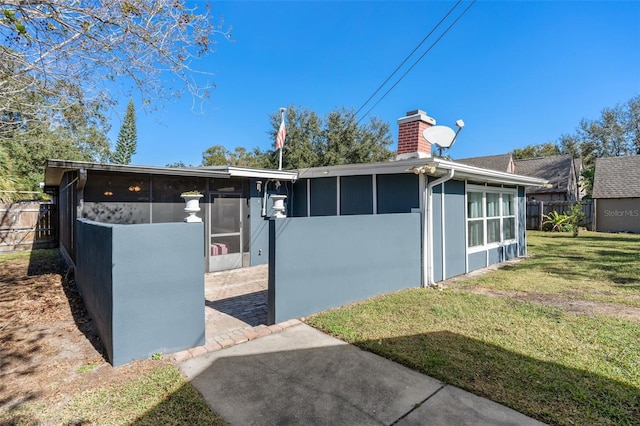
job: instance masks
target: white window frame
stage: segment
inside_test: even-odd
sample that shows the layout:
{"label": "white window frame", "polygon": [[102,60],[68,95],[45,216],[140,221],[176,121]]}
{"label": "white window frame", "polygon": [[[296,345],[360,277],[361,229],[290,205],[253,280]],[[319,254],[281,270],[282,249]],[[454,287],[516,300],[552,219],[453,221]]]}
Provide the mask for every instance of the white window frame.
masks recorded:
{"label": "white window frame", "polygon": [[[466,244],[468,253],[473,253],[517,243],[518,217],[518,197],[516,188],[508,188],[474,185],[468,184],[465,193],[465,224]],[[482,193],[482,217],[474,218],[468,218],[468,196],[469,192]],[[481,245],[473,246],[469,246],[469,222],[482,221],[483,231],[483,240]],[[487,224],[490,219],[499,219],[500,223],[500,236],[499,241],[491,243],[487,243],[488,233],[488,228]],[[498,216],[487,217],[486,205],[487,199],[487,193],[495,194],[499,194],[498,203],[499,212]],[[510,239],[505,239],[503,225],[504,219],[514,218],[514,238]],[[503,208],[503,195],[513,195],[513,203],[514,207],[512,215],[504,215]]]}

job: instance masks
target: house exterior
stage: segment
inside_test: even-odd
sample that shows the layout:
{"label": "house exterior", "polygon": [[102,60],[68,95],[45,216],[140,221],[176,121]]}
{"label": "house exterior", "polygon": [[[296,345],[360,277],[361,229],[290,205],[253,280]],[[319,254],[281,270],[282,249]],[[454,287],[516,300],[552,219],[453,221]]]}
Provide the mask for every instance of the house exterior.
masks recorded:
{"label": "house exterior", "polygon": [[206,241],[203,255],[206,272],[237,268],[268,263],[268,224],[270,209],[265,209],[270,194],[289,191],[298,173],[284,171],[248,169],[227,166],[211,168],[175,168],[104,164],[70,161],[48,160],[45,174],[45,190],[53,196],[58,205],[59,248],[69,263],[74,264],[76,259],[75,222],[80,218],[110,224],[141,224],[182,222],[187,215],[184,211],[185,204],[180,194],[186,191],[196,190],[204,195],[200,203],[201,211],[198,216],[203,217]]}
{"label": "house exterior", "polygon": [[[300,218],[407,214],[420,216],[412,233],[420,236],[419,252],[421,284],[425,286],[496,263],[526,254],[525,213],[525,188],[543,185],[546,180],[451,161],[431,156],[429,144],[424,142],[422,131],[436,122],[423,111],[416,110],[399,119],[398,157],[396,161],[311,168],[292,171],[259,170],[229,167],[195,168],[173,168],[113,165],[49,160],[46,171],[46,186],[59,202],[60,248],[71,262],[75,260],[74,225],[77,217],[105,223],[132,224],[182,221],[184,204],[180,196],[181,192],[196,189],[203,194],[201,216],[205,223],[205,244],[203,256],[206,272],[267,263],[273,241],[269,240],[269,221],[272,217],[270,195],[278,193],[287,196],[287,216],[293,220]],[[297,239],[305,241],[303,226]]]}
{"label": "house exterior", "polygon": [[598,158],[595,165],[594,182],[592,196],[595,201],[596,223],[596,230],[600,232],[625,232],[640,233],[640,155],[630,156]]}
{"label": "house exterior", "polygon": [[298,178],[293,187],[290,203],[290,216],[297,217],[395,214],[416,213],[421,217],[421,229],[414,230],[422,235],[421,241],[423,285],[428,285],[496,263],[526,254],[525,215],[525,187],[542,185],[546,182],[542,179],[517,175],[503,171],[495,171],[430,156],[430,146],[424,146],[423,130],[436,122],[423,111],[417,109],[398,120],[399,128],[398,160],[389,162],[312,168],[298,170]]}

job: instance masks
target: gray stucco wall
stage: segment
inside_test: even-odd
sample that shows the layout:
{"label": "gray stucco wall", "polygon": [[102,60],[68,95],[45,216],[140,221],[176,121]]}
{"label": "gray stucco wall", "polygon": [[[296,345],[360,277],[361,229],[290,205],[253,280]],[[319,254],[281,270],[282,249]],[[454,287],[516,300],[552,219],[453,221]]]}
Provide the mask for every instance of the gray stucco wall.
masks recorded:
{"label": "gray stucco wall", "polygon": [[204,344],[205,338],[204,308],[203,239],[205,226],[201,223],[175,223],[128,225],[105,224],[79,219],[77,223],[77,244],[76,281],[87,309],[94,322],[112,364],[116,366],[137,359],[147,358],[156,353],[168,353]]}
{"label": "gray stucco wall", "polygon": [[270,323],[278,322],[309,315],[324,310],[385,293],[411,287],[418,287],[421,281],[420,214],[408,213],[406,214],[339,216],[279,219],[270,221],[269,293],[268,318]]}

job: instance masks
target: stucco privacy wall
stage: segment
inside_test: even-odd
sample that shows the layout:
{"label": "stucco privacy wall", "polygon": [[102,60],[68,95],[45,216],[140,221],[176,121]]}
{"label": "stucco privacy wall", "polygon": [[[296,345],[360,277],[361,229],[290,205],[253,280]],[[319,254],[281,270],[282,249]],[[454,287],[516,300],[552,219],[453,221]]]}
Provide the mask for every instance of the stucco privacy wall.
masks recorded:
{"label": "stucco privacy wall", "polygon": [[411,287],[418,287],[421,282],[420,213],[404,213],[402,214],[342,216],[275,219],[270,221],[269,283],[268,294],[268,321],[272,323],[300,317],[377,295]]}
{"label": "stucco privacy wall", "polygon": [[88,312],[94,321],[110,362],[115,366],[137,359],[147,358],[156,353],[173,352],[205,343],[204,301],[203,246],[204,227],[202,223],[175,223],[124,225],[105,224],[78,218],[76,225],[76,282]]}

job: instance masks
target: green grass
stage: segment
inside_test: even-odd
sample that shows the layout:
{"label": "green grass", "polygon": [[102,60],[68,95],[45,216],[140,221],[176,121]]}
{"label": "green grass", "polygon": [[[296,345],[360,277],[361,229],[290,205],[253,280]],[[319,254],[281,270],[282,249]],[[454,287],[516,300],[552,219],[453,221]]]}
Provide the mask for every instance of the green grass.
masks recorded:
{"label": "green grass", "polygon": [[528,232],[528,251],[533,257],[517,264],[505,267],[494,273],[461,282],[461,285],[470,287],[475,286],[496,290],[558,295],[568,299],[620,304],[640,308],[640,236],[635,235],[582,232],[578,238],[572,238],[569,233]]}
{"label": "green grass", "polygon": [[[328,311],[310,318],[309,323],[340,338],[441,380],[511,407],[523,413],[550,424],[637,424],[640,417],[640,325],[610,316],[576,315],[557,307],[471,293],[463,289],[436,291],[425,289],[403,291],[344,308]],[[637,306],[624,298],[637,298],[640,293],[637,280],[640,273],[631,252],[639,247],[639,236],[583,234],[577,239],[565,235],[533,233],[528,236],[535,256],[505,270],[499,270],[469,281],[465,285],[518,292],[545,292],[565,297]],[[574,256],[587,257],[581,264],[576,266]]]}
{"label": "green grass", "polygon": [[43,249],[41,250],[28,250],[22,251],[4,252],[0,252],[0,265],[15,262],[24,262],[32,260],[54,260],[58,258],[59,254],[58,249]]}
{"label": "green grass", "polygon": [[226,424],[211,411],[202,397],[180,374],[174,366],[165,365],[131,381],[117,386],[100,388],[75,395],[62,406],[47,407],[40,403],[27,404],[5,416],[0,418],[0,424],[30,425],[35,424],[55,424],[59,425],[76,424],[127,425],[222,425]]}

